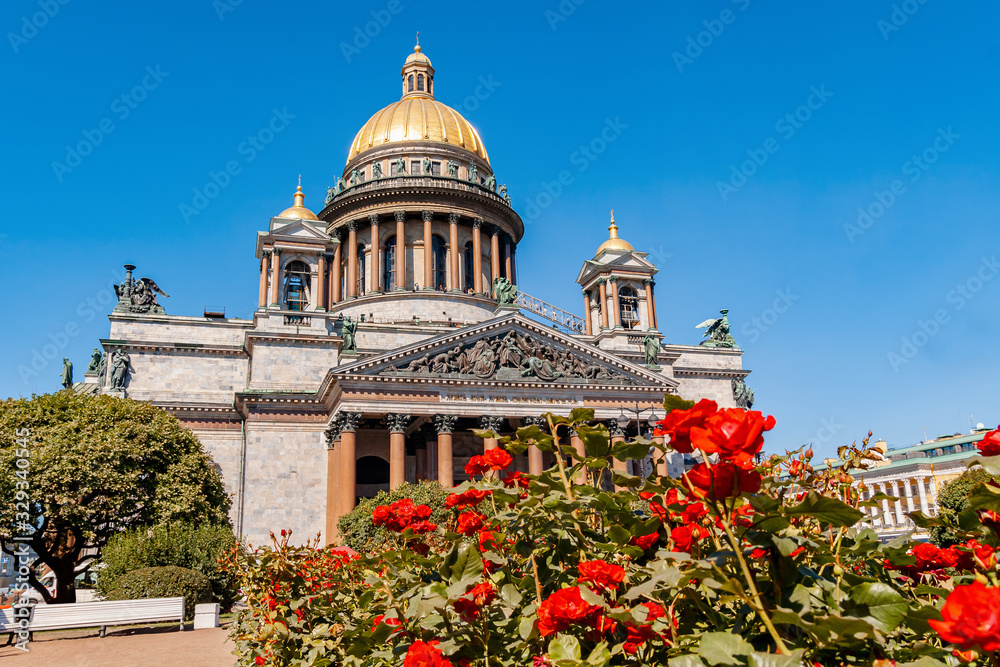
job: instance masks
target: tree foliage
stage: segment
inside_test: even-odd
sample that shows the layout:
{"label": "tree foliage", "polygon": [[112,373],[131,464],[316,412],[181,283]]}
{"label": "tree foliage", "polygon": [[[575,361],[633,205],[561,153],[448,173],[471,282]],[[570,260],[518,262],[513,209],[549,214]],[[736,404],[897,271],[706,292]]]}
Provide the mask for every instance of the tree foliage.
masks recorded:
{"label": "tree foliage", "polygon": [[213,601],[218,603],[227,611],[238,597],[239,590],[233,574],[220,567],[219,558],[239,544],[229,524],[195,526],[185,522],[150,528],[138,527],[112,536],[102,551],[96,582],[96,589],[109,600],[122,578],[132,571],[151,567],[174,566],[198,572],[206,576],[211,584]]}
{"label": "tree foliage", "polygon": [[372,512],[378,505],[386,505],[404,498],[410,498],[417,504],[429,505],[433,512],[430,520],[443,522],[450,516],[450,512],[444,505],[449,494],[437,481],[424,481],[414,484],[404,483],[391,491],[381,491],[373,498],[360,500],[352,511],[340,518],[338,528],[341,542],[360,553],[379,553],[391,542],[392,534],[383,527],[376,527],[372,521]]}
{"label": "tree foliage", "polygon": [[[949,523],[957,522],[958,515],[970,508],[969,501],[969,493],[977,484],[999,480],[996,476],[990,474],[982,468],[974,468],[965,471],[958,477],[943,484],[938,494],[938,518]],[[946,547],[961,541],[960,535],[954,530],[944,525],[930,527],[931,541],[939,546]]]}
{"label": "tree foliage", "polygon": [[208,577],[201,573],[190,569],[173,566],[143,568],[131,571],[116,580],[114,587],[105,592],[105,597],[110,600],[133,600],[153,598],[185,597],[185,618],[193,618],[195,605],[213,601],[212,587]]}
{"label": "tree foliage", "polygon": [[[73,580],[78,568],[86,569],[80,558],[85,549],[101,549],[112,535],[135,526],[184,521],[215,524],[227,524],[230,503],[221,479],[196,436],[171,415],[147,403],[107,396],[85,396],[68,391],[0,402],[0,543],[9,554],[13,551],[12,538],[31,534],[28,544],[56,576],[55,594],[50,594],[31,574],[32,584],[47,602],[74,602]],[[27,433],[28,445],[21,448],[17,438]],[[18,460],[30,462],[26,469]]]}

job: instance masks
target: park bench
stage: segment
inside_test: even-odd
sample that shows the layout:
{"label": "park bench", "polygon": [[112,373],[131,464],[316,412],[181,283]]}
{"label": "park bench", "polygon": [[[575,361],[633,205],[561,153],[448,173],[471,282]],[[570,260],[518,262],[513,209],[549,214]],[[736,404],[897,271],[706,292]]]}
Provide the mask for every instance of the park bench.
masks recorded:
{"label": "park bench", "polygon": [[[109,601],[33,606],[28,632],[89,627],[100,627],[100,636],[104,637],[109,626],[168,621],[178,621],[180,630],[184,629],[185,606],[183,597]],[[11,633],[10,643],[19,629],[12,608],[0,609],[0,634]]]}

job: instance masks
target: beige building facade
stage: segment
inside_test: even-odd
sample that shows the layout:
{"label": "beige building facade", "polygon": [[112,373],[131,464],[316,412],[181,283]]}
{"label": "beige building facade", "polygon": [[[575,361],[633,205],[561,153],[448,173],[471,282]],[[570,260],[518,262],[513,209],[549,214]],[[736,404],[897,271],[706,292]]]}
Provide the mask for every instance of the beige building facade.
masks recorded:
{"label": "beige building facade", "polygon": [[[663,343],[656,315],[655,275],[660,269],[620,237],[613,216],[606,240],[578,274],[584,310],[579,316],[520,293],[508,304],[494,284],[518,283],[517,247],[524,240],[524,226],[496,175],[480,135],[460,114],[435,99],[434,68],[418,46],[402,66],[402,98],[375,113],[354,137],[343,172],[318,215],[306,207],[301,185],[293,196],[293,206],[273,217],[256,238],[256,261],[259,267],[258,308],[249,320],[208,313],[201,317],[116,309],[102,345],[109,361],[104,376],[87,378],[102,391],[151,402],[173,413],[198,435],[220,469],[233,500],[233,520],[239,533],[259,545],[272,530],[291,529],[302,541],[319,533],[326,542],[336,539],[336,521],[360,499],[407,481],[437,480],[447,487],[463,482],[467,459],[497,443],[474,436],[472,428],[507,434],[549,412],[568,414],[575,407],[591,408],[617,437],[646,432],[666,393],[678,393],[689,399],[712,398],[725,408],[735,406],[733,383],[746,377],[739,349]],[[533,450],[515,462],[519,469],[536,473],[552,461]],[[661,461],[662,471],[681,469],[676,461]],[[567,443],[583,446],[571,433],[559,434]],[[648,358],[649,338],[663,345]]]}

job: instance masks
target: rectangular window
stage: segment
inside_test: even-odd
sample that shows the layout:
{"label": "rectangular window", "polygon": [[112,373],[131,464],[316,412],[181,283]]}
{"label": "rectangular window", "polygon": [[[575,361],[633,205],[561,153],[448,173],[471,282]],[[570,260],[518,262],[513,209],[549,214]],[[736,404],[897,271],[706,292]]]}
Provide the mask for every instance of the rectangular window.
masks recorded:
{"label": "rectangular window", "polygon": [[390,175],[395,176],[404,173],[399,169],[400,165],[397,161],[392,161],[390,164]]}
{"label": "rectangular window", "polygon": [[410,174],[415,175],[419,175],[422,173],[420,161],[411,161],[410,166]]}
{"label": "rectangular window", "polygon": [[431,167],[431,174],[435,176],[441,176],[441,163],[437,161],[433,161]]}

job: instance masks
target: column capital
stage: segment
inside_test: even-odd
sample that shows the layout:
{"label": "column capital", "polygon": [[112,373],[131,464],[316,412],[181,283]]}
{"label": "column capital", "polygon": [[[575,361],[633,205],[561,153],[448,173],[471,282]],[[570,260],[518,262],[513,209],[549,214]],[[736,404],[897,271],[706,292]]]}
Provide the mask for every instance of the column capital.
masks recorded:
{"label": "column capital", "polygon": [[262,258],[267,259],[269,259],[273,251],[269,248],[262,250]]}
{"label": "column capital", "polygon": [[474,218],[473,219],[473,228],[478,229],[482,227],[484,221],[482,218],[476,217]]}
{"label": "column capital", "polygon": [[457,415],[436,415],[434,418],[434,423],[438,434],[448,434],[453,433],[458,417]]}
{"label": "column capital", "polygon": [[379,215],[375,213],[370,213],[368,217],[369,224],[373,227],[379,227]]}
{"label": "column capital", "polygon": [[589,298],[589,290],[583,289],[582,291],[582,295]]}
{"label": "column capital", "polygon": [[504,419],[503,417],[486,415],[480,418],[480,425],[482,429],[491,431],[497,435]]}
{"label": "column capital", "polygon": [[390,413],[386,415],[386,420],[389,426],[390,433],[404,433],[410,421],[411,417],[409,414],[395,413]]}
{"label": "column capital", "polygon": [[537,426],[540,430],[546,431],[548,426],[547,421],[543,417],[539,416],[529,416],[523,418],[522,421],[525,424],[529,426]]}
{"label": "column capital", "polygon": [[500,236],[502,231],[500,227],[496,225],[493,225],[490,234],[494,237],[498,237]]}
{"label": "column capital", "polygon": [[339,439],[341,431],[341,424],[335,419],[324,431],[325,443],[328,449],[334,448],[336,439]]}
{"label": "column capital", "polygon": [[350,432],[356,432],[358,424],[363,413],[355,412],[342,412],[338,414],[337,422],[339,426],[339,433]]}
{"label": "column capital", "polygon": [[280,257],[282,250],[281,248],[273,248],[272,251],[273,255],[278,256]]}
{"label": "column capital", "polygon": [[647,278],[643,280],[643,284],[647,286],[651,286],[655,285],[655,281],[651,278]]}
{"label": "column capital", "polygon": [[457,224],[460,220],[461,217],[459,213],[452,212],[448,214],[448,222],[452,224]]}
{"label": "column capital", "polygon": [[421,210],[421,214],[423,221],[431,221],[434,216],[434,211],[430,210]]}
{"label": "column capital", "polygon": [[347,229],[352,232],[356,232],[358,228],[358,221],[354,220],[351,220],[347,222]]}
{"label": "column capital", "polygon": [[397,223],[404,222],[406,217],[406,213],[405,210],[394,211],[394,217]]}
{"label": "column capital", "polygon": [[625,433],[624,429],[618,424],[616,419],[607,420],[607,422],[609,433],[612,437],[624,437]]}
{"label": "column capital", "polygon": [[597,280],[597,284],[600,285],[605,285],[607,281],[608,280],[604,277],[602,277]]}
{"label": "column capital", "polygon": [[612,283],[616,283],[618,280],[618,276],[613,275],[609,277],[608,276],[608,281]]}

